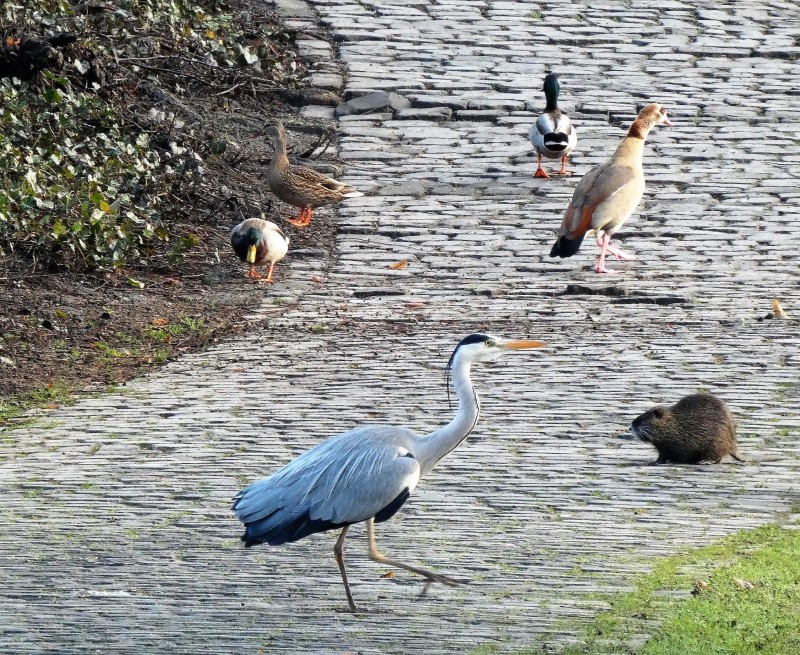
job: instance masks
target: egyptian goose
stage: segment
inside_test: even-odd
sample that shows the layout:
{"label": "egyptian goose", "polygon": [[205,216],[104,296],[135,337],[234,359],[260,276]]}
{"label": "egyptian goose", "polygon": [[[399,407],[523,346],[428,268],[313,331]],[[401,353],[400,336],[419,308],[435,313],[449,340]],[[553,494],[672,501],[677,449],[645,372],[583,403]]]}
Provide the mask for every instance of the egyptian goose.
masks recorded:
{"label": "egyptian goose", "polygon": [[618,260],[632,260],[637,258],[609,245],[610,239],[635,210],[643,194],[645,183],[642,165],[643,146],[647,135],[654,126],[660,124],[671,125],[664,107],[655,102],[644,107],[631,125],[627,134],[610,159],[590,170],[579,182],[564,216],[557,240],[550,253],[551,257],[570,257],[577,252],[585,235],[594,230],[601,251],[595,270],[599,273],[615,273],[605,267],[605,254],[610,253]]}
{"label": "egyptian goose", "polygon": [[241,260],[249,263],[249,270],[246,276],[252,278],[263,278],[255,269],[255,265],[265,265],[269,262],[269,270],[264,282],[272,282],[273,266],[284,257],[288,250],[289,240],[275,223],[258,218],[249,218],[235,226],[231,233],[231,244],[235,252]]}
{"label": "egyptian goose", "polygon": [[298,227],[306,227],[311,221],[312,209],[322,206],[340,202],[344,199],[363,196],[364,194],[343,183],[328,177],[310,168],[290,164],[286,150],[286,137],[283,125],[279,122],[268,127],[264,133],[274,141],[275,151],[267,172],[267,180],[270,190],[282,201],[300,208],[300,215],[288,222]]}
{"label": "egyptian goose", "polygon": [[566,169],[566,161],[568,156],[575,148],[577,141],[577,135],[568,116],[561,111],[557,104],[559,92],[559,83],[556,75],[550,73],[545,76],[543,88],[546,99],[546,105],[544,113],[539,116],[536,122],[530,129],[529,138],[537,153],[537,170],[533,176],[547,178],[551,177],[542,169],[542,157],[549,159],[561,159],[560,175],[570,174]]}

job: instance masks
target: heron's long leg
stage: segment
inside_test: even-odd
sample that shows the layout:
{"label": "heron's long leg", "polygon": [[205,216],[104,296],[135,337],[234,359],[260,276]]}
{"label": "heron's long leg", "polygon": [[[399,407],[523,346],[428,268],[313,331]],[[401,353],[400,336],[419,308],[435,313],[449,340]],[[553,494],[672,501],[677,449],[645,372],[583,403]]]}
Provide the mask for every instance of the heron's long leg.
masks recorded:
{"label": "heron's long leg", "polygon": [[355,604],[352,596],[347,578],[344,562],[343,553],[343,545],[349,526],[345,526],[336,542],[334,549],[335,558],[339,568],[350,609],[354,613],[359,611]]}
{"label": "heron's long leg", "polygon": [[367,520],[368,546],[368,556],[374,561],[388,565],[404,569],[425,577],[429,580],[442,583],[451,586],[462,584],[467,582],[458,580],[409,565],[387,557],[380,553],[376,545],[374,525],[374,517]]}

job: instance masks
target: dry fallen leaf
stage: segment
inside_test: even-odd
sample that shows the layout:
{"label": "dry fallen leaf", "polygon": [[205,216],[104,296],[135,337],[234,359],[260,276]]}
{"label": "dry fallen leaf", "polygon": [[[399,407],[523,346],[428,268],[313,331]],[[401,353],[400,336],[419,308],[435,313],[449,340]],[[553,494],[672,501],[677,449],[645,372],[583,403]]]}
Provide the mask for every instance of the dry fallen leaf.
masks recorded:
{"label": "dry fallen leaf", "polygon": [[405,258],[400,261],[396,263],[392,264],[391,264],[387,267],[391,269],[397,270],[405,268],[408,264],[409,262],[409,258]]}
{"label": "dry fallen leaf", "polygon": [[409,303],[405,303],[405,307],[411,309],[416,309],[420,308],[425,307],[425,303],[423,302],[407,302]]}
{"label": "dry fallen leaf", "polygon": [[693,582],[692,595],[697,596],[704,592],[709,588],[709,584],[704,581],[697,580]]}
{"label": "dry fallen leaf", "polygon": [[772,309],[773,315],[777,318],[785,319],[787,316],[786,312],[784,311],[780,302],[776,297],[772,302]]}
{"label": "dry fallen leaf", "polygon": [[733,578],[733,580],[737,585],[743,589],[748,590],[754,589],[755,585],[751,582],[747,580],[739,578]]}
{"label": "dry fallen leaf", "polygon": [[320,283],[323,281],[321,277],[315,275],[311,277],[311,281],[316,283]]}
{"label": "dry fallen leaf", "polygon": [[383,578],[393,578],[395,577],[395,573],[393,571],[389,571],[381,576]]}
{"label": "dry fallen leaf", "polygon": [[157,317],[152,320],[152,325],[155,326],[162,326],[167,324],[168,320],[165,318],[161,317]]}

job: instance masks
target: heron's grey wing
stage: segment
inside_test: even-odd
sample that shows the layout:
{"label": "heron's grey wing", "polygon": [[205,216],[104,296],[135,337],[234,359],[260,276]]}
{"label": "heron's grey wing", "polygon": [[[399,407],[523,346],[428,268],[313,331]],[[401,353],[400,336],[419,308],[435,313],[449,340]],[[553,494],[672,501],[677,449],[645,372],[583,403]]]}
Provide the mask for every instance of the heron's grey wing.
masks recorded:
{"label": "heron's grey wing", "polygon": [[385,520],[400,507],[414,489],[420,477],[420,466],[409,450],[415,437],[410,431],[390,426],[365,426],[336,436],[304,453],[271,476],[255,482],[238,494],[234,500],[233,507],[236,517],[247,525],[243,540],[247,546],[265,542],[275,545],[298,540],[310,534],[363,521],[374,516],[378,520]]}

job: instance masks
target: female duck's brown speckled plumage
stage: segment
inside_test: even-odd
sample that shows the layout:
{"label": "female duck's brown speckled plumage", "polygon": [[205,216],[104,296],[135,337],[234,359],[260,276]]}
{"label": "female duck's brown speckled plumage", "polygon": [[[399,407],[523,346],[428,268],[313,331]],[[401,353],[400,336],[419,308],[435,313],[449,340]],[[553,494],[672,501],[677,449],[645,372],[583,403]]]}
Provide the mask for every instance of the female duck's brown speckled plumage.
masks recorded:
{"label": "female duck's brown speckled plumage", "polygon": [[301,212],[297,218],[288,220],[292,224],[301,228],[310,224],[312,209],[322,206],[339,202],[346,198],[363,196],[363,194],[349,186],[309,168],[290,164],[286,151],[286,135],[282,124],[279,122],[268,127],[265,133],[275,143],[275,152],[267,171],[267,181],[271,191],[282,201],[300,208]]}

